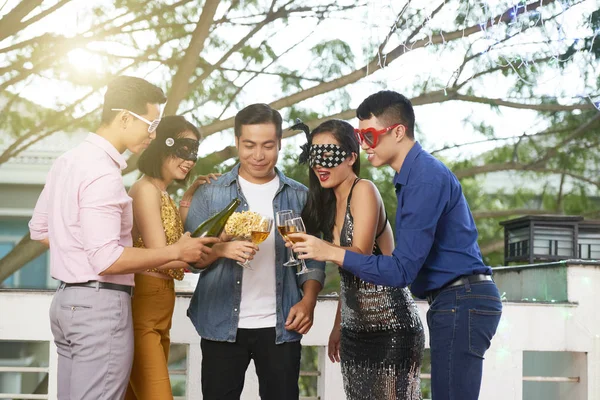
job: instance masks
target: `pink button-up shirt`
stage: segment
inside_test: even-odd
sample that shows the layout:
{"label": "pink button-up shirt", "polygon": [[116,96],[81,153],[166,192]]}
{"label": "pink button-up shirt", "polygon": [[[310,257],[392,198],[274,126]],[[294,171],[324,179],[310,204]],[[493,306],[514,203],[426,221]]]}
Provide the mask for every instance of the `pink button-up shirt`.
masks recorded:
{"label": "pink button-up shirt", "polygon": [[49,239],[51,275],[55,279],[70,283],[84,282],[95,280],[134,286],[134,274],[98,276],[119,258],[126,247],[132,247],[131,229],[133,224],[132,199],[127,195],[120,171],[127,166],[124,157],[105,139],[95,134],[90,134],[80,145],[59,157],[54,163],[47,177],[45,186],[39,198],[29,225],[32,240]]}

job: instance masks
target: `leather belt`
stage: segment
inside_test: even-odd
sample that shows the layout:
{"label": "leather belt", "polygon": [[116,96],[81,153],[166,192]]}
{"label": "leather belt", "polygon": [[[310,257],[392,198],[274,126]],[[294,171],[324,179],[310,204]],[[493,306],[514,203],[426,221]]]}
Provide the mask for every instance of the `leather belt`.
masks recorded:
{"label": "leather belt", "polygon": [[444,290],[449,288],[454,287],[465,285],[468,283],[471,284],[484,281],[493,281],[491,275],[479,274],[474,274],[476,275],[462,276],[443,286],[442,288],[434,290],[430,292],[425,296],[427,300],[430,305],[439,294]]}
{"label": "leather belt", "polygon": [[133,296],[134,288],[133,286],[112,283],[108,282],[92,281],[81,283],[70,283],[62,282],[63,287],[84,287],[105,289],[121,291],[127,293],[131,296]]}

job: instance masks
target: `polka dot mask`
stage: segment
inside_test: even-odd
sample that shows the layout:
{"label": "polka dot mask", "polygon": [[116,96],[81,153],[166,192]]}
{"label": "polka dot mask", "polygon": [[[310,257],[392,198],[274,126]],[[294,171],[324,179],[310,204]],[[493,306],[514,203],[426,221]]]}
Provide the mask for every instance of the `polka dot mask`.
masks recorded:
{"label": "polka dot mask", "polygon": [[344,160],[348,158],[349,154],[338,145],[330,144],[319,144],[315,145],[311,145],[308,159],[309,165],[311,168],[317,165],[326,168],[333,168],[342,164]]}

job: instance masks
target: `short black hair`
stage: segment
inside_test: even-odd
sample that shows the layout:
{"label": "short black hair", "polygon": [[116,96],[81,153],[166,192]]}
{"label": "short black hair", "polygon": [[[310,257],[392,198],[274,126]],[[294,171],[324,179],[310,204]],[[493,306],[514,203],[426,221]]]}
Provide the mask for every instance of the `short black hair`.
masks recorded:
{"label": "short black hair", "polygon": [[277,138],[282,139],[282,118],[280,113],[267,104],[262,103],[258,103],[247,106],[236,114],[234,128],[235,136],[239,138],[241,135],[241,129],[243,125],[252,125],[269,123],[273,123],[276,128]]}
{"label": "short black hair", "polygon": [[406,134],[409,138],[414,139],[415,116],[413,107],[409,99],[403,95],[394,91],[384,90],[371,95],[364,100],[357,109],[356,113],[359,120],[366,120],[374,116],[380,120],[385,124],[389,126],[400,123],[406,127]]}
{"label": "short black hair", "polygon": [[146,150],[142,153],[138,161],[138,169],[145,175],[155,178],[162,179],[162,166],[165,160],[171,156],[170,149],[166,144],[166,139],[171,138],[176,139],[182,137],[185,132],[192,132],[199,141],[201,139],[201,135],[197,127],[190,123],[182,116],[165,116],[161,121],[157,128],[156,137],[150,144]]}
{"label": "short black hair", "polygon": [[109,125],[117,115],[119,111],[112,111],[113,108],[126,109],[140,115],[148,113],[147,104],[164,104],[167,99],[162,89],[141,78],[126,76],[119,76],[109,83],[105,94],[101,120],[101,125]]}

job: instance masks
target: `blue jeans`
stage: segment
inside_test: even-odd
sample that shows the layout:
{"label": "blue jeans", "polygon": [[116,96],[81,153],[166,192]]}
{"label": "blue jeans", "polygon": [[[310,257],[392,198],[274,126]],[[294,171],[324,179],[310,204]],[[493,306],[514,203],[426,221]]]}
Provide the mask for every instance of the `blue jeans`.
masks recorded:
{"label": "blue jeans", "polygon": [[502,313],[502,305],[497,287],[493,281],[484,281],[445,289],[436,296],[427,313],[427,319],[430,335],[431,363],[431,384],[433,400],[478,400],[481,382],[484,354],[490,346],[491,340],[495,333]]}

